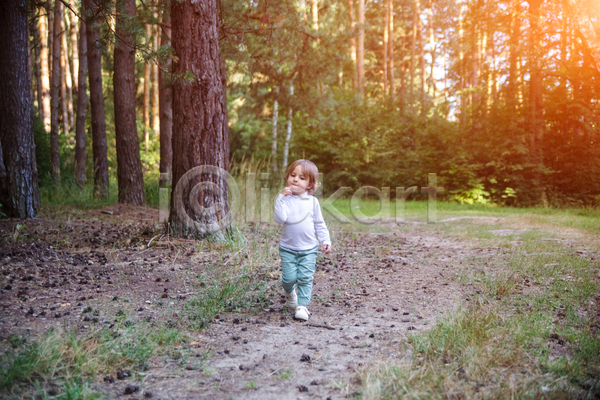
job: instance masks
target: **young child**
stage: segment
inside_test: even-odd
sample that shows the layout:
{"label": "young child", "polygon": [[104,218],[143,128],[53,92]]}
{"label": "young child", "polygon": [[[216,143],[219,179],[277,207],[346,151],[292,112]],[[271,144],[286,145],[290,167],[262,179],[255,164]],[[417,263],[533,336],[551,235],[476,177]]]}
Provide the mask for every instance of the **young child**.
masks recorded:
{"label": "young child", "polygon": [[291,164],[286,175],[286,186],[276,200],[274,218],[276,222],[283,225],[283,232],[279,248],[282,267],[282,285],[284,289],[287,301],[286,306],[295,311],[295,319],[307,321],[310,313],[307,308],[311,298],[313,278],[318,250],[319,240],[324,246],[326,254],[330,253],[331,249],[330,235],[324,221],[318,199],[313,196],[318,184],[318,170],[315,164],[308,160],[300,159]]}

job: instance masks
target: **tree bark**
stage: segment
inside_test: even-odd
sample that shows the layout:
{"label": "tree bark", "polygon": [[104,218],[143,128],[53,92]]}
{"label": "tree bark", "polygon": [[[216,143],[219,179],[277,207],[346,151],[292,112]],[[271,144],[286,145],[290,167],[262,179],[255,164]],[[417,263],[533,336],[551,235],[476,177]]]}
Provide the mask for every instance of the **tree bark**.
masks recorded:
{"label": "tree bark", "polygon": [[364,89],[364,46],[365,24],[365,0],[358,0],[358,21],[357,48],[357,68],[358,84],[359,90],[362,96]]}
{"label": "tree bark", "polygon": [[[193,82],[174,81],[173,88],[173,180],[176,186],[172,199],[171,226],[176,234],[188,236],[205,237],[209,236],[214,239],[224,240],[224,233],[230,229],[229,206],[227,202],[227,178],[220,173],[208,173],[192,176],[198,170],[190,171],[194,167],[206,165],[212,166],[212,171],[227,171],[229,159],[229,131],[227,121],[227,110],[219,48],[218,21],[218,0],[206,0],[202,2],[183,1],[171,2],[172,40],[176,57],[173,63],[174,75],[188,71],[195,76]],[[205,182],[194,187],[193,183],[197,183],[203,176],[213,184]],[[189,199],[192,192],[192,204],[185,204],[184,199]]]}
{"label": "tree bark", "polygon": [[92,140],[94,163],[94,193],[97,198],[104,198],[108,197],[109,191],[109,183],[107,153],[106,128],[102,79],[100,45],[100,26],[97,16],[99,5],[93,0],[84,0],[83,2],[86,12],[86,32],[87,46],[90,101],[91,112]]}
{"label": "tree bark", "polygon": [[[568,50],[569,28],[569,20],[567,15],[564,12],[561,17],[560,46],[560,58],[563,68],[566,68],[568,64],[568,55],[567,48]],[[560,84],[563,96],[564,96],[568,93],[567,85],[568,81],[567,81],[566,77],[561,77]],[[563,8],[567,7],[567,1],[563,0]]]}
{"label": "tree bark", "polygon": [[[34,18],[30,26],[33,39],[33,44],[34,56],[33,63],[35,75],[36,89],[36,95],[38,114],[41,120],[44,121],[43,96],[43,91],[40,61],[40,40],[38,26],[38,22],[39,16],[36,16],[37,12],[36,8],[32,6],[32,11],[34,15]],[[34,5],[31,2],[30,5]]]}
{"label": "tree bark", "polygon": [[289,148],[290,141],[292,133],[293,113],[293,109],[291,104],[291,100],[293,96],[294,92],[294,86],[292,82],[290,85],[290,104],[288,109],[287,126],[287,134],[285,140],[283,156],[283,160],[282,169],[285,172],[287,169],[288,164]]}
{"label": "tree bark", "polygon": [[405,19],[405,9],[404,4],[401,4],[400,13],[400,18],[403,24],[402,29],[401,44],[400,48],[399,63],[400,74],[399,81],[399,101],[400,109],[404,111],[404,107],[406,99],[406,59],[406,48],[407,36],[405,27],[409,25]]}
{"label": "tree bark", "polygon": [[353,64],[353,85],[354,89],[358,88],[357,58],[356,47],[356,34],[355,30],[354,9],[354,0],[348,0],[349,16],[351,33],[350,42],[350,47],[351,57]]}
{"label": "tree bark", "polygon": [[[278,168],[277,167],[277,153],[278,123],[278,101],[276,97],[273,104],[272,125],[272,147],[271,151],[272,167],[273,171],[277,172]],[[275,96],[278,96],[279,92],[279,86],[275,90]]]}
{"label": "tree bark", "polygon": [[425,88],[426,78],[426,72],[424,52],[423,31],[423,26],[421,16],[421,9],[420,0],[416,0],[416,8],[417,26],[419,42],[419,59],[420,63],[421,83],[420,81],[421,106],[422,112],[425,108],[426,94]]}
{"label": "tree bark", "polygon": [[385,15],[383,25],[383,67],[380,69],[383,73],[383,99],[387,95],[388,81],[388,57],[389,43],[388,45],[390,30],[390,15],[389,4],[387,1],[384,3],[385,11]]}
{"label": "tree bark", "polygon": [[539,201],[547,207],[547,201],[545,188],[541,171],[544,165],[543,152],[544,125],[543,96],[543,79],[539,61],[542,56],[543,49],[541,29],[542,19],[540,10],[543,0],[530,0],[529,14],[530,32],[530,52],[529,56],[530,72],[530,113],[531,135],[531,150],[532,158],[537,165],[534,166],[534,176],[537,181],[535,186],[538,190]]}
{"label": "tree bark", "polygon": [[[49,87],[51,92],[52,79],[51,76],[52,72],[51,70],[53,63],[53,58],[54,26],[54,11],[53,4],[52,0],[48,0],[45,4],[47,8],[48,24],[48,55],[49,77]],[[50,127],[50,125],[47,126]]]}
{"label": "tree bark", "polygon": [[[68,49],[67,36],[66,23],[63,12],[61,20],[61,41],[62,41],[60,54],[61,58],[61,96],[63,115],[64,134],[68,135],[74,125],[73,108],[72,83],[72,79],[68,56]],[[66,116],[66,122],[64,120]]]}
{"label": "tree bark", "polygon": [[75,15],[70,12],[66,12],[65,15],[68,20],[69,24],[70,40],[70,44],[68,60],[70,60],[69,64],[71,68],[71,72],[73,87],[73,92],[78,94],[78,80],[74,78],[78,72],[79,68],[79,61],[78,50],[79,46],[78,41],[78,33],[77,31],[78,19]]}
{"label": "tree bark", "polygon": [[432,100],[435,107],[436,87],[435,77],[434,75],[436,55],[435,30],[434,19],[434,15],[432,1],[428,0],[429,16],[429,35],[431,60],[430,81],[431,91]]}
{"label": "tree bark", "polygon": [[43,110],[43,115],[42,119],[47,132],[50,128],[50,83],[48,37],[48,31],[47,12],[41,14],[39,20],[40,46],[40,54],[41,76],[41,87],[42,102],[39,109]]}
{"label": "tree bark", "polygon": [[60,184],[60,171],[59,148],[59,117],[60,77],[60,48],[61,44],[60,35],[60,19],[62,4],[60,1],[56,1],[54,10],[53,23],[52,58],[51,83],[51,122],[50,141],[51,163],[51,172],[53,180],[56,185]]}
{"label": "tree bark", "polygon": [[383,36],[383,65],[382,69],[383,75],[383,95],[384,99],[387,94],[388,86],[388,66],[389,34],[389,4],[387,1],[384,3],[385,11],[384,25]]}
{"label": "tree bark", "polygon": [[318,0],[309,0],[311,1],[311,5],[312,25],[314,30],[317,31],[319,30],[319,25],[318,4]]}
{"label": "tree bark", "polygon": [[518,70],[519,43],[521,32],[521,4],[520,0],[513,0],[511,6],[511,25],[509,43],[509,69],[507,91],[507,102],[511,108],[516,109],[518,102],[517,94]]}
{"label": "tree bark", "polygon": [[459,0],[459,41],[458,45],[459,49],[459,64],[458,69],[459,75],[458,79],[459,105],[460,112],[459,113],[459,124],[464,125],[466,121],[466,97],[463,92],[465,88],[465,84],[466,78],[465,79],[464,56],[464,5],[462,0]]}
{"label": "tree bark", "polygon": [[143,206],[145,202],[145,196],[136,121],[135,94],[135,51],[133,47],[133,36],[130,32],[131,28],[127,26],[130,20],[135,18],[136,10],[135,0],[123,0],[117,5],[119,9],[116,15],[116,34],[117,38],[114,51],[114,107],[117,162],[118,202]]}
{"label": "tree bark", "polygon": [[[161,174],[161,179],[159,182],[160,187],[165,186],[167,182],[162,178],[164,173],[168,174],[170,182],[170,177],[172,170],[172,134],[173,120],[172,97],[172,89],[170,73],[172,68],[172,59],[169,57],[166,62],[160,65],[161,69],[159,72],[159,101],[160,123],[160,161],[159,170]],[[163,11],[163,28],[161,36],[161,47],[171,45],[171,31],[170,26],[171,24],[170,11],[167,9]]]}
{"label": "tree bark", "polygon": [[[154,61],[152,64],[152,127],[155,135],[159,134],[160,128],[159,103],[159,69],[158,62]],[[156,24],[154,27],[153,44],[155,50],[158,49],[160,32],[160,28]]]}
{"label": "tree bark", "polygon": [[[150,114],[150,93],[151,65],[147,60],[144,64],[143,102],[142,123],[143,127],[144,141],[145,151],[148,152],[149,150],[149,136]],[[146,45],[149,47],[152,35],[150,24],[146,24]]]}
{"label": "tree bark", "polygon": [[26,0],[5,0],[0,3],[0,58],[0,105],[0,173],[0,211],[11,217],[24,218],[36,217],[39,204],[39,197],[35,159],[35,145],[33,136],[32,107],[30,96],[30,76],[28,66],[28,9]]}
{"label": "tree bark", "polygon": [[414,85],[416,57],[416,52],[417,30],[418,24],[417,20],[418,18],[416,3],[420,0],[414,0],[413,3],[413,14],[412,29],[411,44],[410,72],[409,95],[409,101],[412,105],[414,102]]}
{"label": "tree bark", "polygon": [[388,0],[389,20],[389,52],[388,50],[389,63],[387,67],[389,71],[388,73],[389,87],[389,96],[392,102],[394,98],[394,82],[395,78],[394,69],[394,9],[393,0]]}
{"label": "tree bark", "polygon": [[87,71],[88,67],[87,60],[87,52],[86,25],[84,21],[80,21],[79,33],[80,37],[78,41],[78,64],[77,111],[75,137],[75,181],[80,188],[84,187],[86,180],[86,119],[88,98],[87,95]]}

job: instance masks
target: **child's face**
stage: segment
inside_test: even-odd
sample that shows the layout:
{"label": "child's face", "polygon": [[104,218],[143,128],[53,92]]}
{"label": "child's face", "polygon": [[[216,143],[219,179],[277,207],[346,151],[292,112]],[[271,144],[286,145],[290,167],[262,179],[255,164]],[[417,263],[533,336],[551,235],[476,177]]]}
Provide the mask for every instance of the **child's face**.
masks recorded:
{"label": "child's face", "polygon": [[309,177],[302,173],[302,169],[299,164],[292,172],[288,177],[287,181],[287,185],[291,190],[293,195],[302,195],[305,191],[309,189]]}

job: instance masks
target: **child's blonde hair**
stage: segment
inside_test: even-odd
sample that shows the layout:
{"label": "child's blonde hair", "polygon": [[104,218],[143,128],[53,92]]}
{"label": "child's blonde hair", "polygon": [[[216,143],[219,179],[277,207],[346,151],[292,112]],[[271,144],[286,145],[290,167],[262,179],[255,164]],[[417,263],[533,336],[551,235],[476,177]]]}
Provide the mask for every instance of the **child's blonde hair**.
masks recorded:
{"label": "child's blonde hair", "polygon": [[316,165],[312,162],[304,159],[300,159],[293,162],[288,169],[286,175],[286,182],[293,171],[300,165],[302,173],[308,178],[309,182],[309,186],[307,190],[308,194],[313,195],[316,189],[320,184],[318,181],[318,169]]}

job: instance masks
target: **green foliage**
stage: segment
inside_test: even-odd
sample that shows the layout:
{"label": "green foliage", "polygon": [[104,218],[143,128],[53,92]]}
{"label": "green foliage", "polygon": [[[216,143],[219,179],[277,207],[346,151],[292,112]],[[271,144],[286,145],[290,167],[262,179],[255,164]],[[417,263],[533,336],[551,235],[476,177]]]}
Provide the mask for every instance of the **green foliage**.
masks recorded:
{"label": "green foliage", "polygon": [[[232,158],[239,161],[252,155],[259,159],[271,157],[274,100],[278,101],[279,111],[276,161],[281,166],[289,108],[293,110],[293,129],[289,160],[305,157],[315,161],[325,176],[325,189],[334,191],[341,186],[425,186],[427,173],[436,173],[449,198],[465,203],[488,203],[523,206],[540,204],[598,206],[600,199],[600,182],[591,178],[600,172],[600,150],[596,145],[600,132],[594,118],[599,90],[597,74],[585,61],[589,56],[577,42],[569,59],[569,69],[552,61],[543,68],[550,72],[544,81],[544,119],[543,138],[533,137],[529,101],[530,84],[520,75],[515,87],[509,85],[509,58],[479,59],[483,32],[496,32],[492,46],[498,48],[516,43],[518,56],[527,60],[533,50],[528,34],[512,34],[506,21],[518,17],[522,26],[528,25],[527,14],[510,15],[512,3],[477,2],[459,7],[456,2],[442,0],[433,2],[433,22],[426,5],[422,5],[423,32],[432,27],[439,65],[442,52],[449,62],[444,61],[444,91],[437,71],[437,94],[433,96],[428,59],[422,72],[417,64],[411,88],[406,73],[401,88],[396,70],[395,99],[383,95],[381,84],[384,7],[381,2],[371,4],[366,8],[365,45],[365,86],[362,96],[352,86],[353,66],[349,46],[351,33],[346,3],[326,2],[319,10],[319,30],[313,28],[308,3],[294,2],[249,3],[228,1],[224,2],[221,48],[226,58]],[[396,5],[394,41],[396,56],[412,66],[410,45],[401,39],[412,27],[413,6],[407,1]],[[552,21],[551,26],[562,26],[563,18],[574,18],[557,3],[546,2],[540,12]],[[560,52],[557,40],[544,40],[540,51],[547,54]],[[424,98],[420,95],[421,75],[427,79]],[[571,41],[571,31],[561,31],[560,35]],[[491,62],[498,81],[491,81]],[[464,33],[459,39],[456,34],[460,23]],[[530,62],[519,74],[529,74]],[[478,69],[476,80],[471,77],[473,67]],[[431,48],[423,49],[426,58],[431,55]],[[417,58],[421,49],[414,43]],[[577,88],[568,88],[567,81]]]}
{"label": "green foliage", "polygon": [[[598,207],[600,199],[600,158],[598,114],[599,81],[589,43],[568,26],[582,16],[560,2],[542,2],[540,14],[547,21],[538,42],[531,41],[529,13],[513,11],[515,3],[506,0],[460,3],[444,0],[421,4],[422,33],[426,43],[405,39],[414,27],[414,2],[394,2],[394,31],[390,34],[395,54],[394,96],[383,93],[383,36],[386,2],[367,2],[365,32],[365,78],[362,93],[354,85],[355,68],[349,40],[358,32],[350,26],[347,2],[319,1],[318,30],[313,26],[310,3],[297,1],[245,2],[226,0],[220,3],[220,47],[226,78],[232,166],[252,158],[264,162],[271,157],[282,167],[288,122],[293,123],[288,163],[299,158],[311,158],[325,175],[325,190],[331,193],[341,186],[357,188],[364,185],[397,187],[426,186],[427,173],[437,173],[439,185],[444,187],[447,199],[469,204],[490,203],[523,207],[534,205]],[[123,20],[123,28],[132,34],[138,58],[136,65],[137,109],[143,109],[143,80],[145,63],[164,61],[175,54],[170,46],[154,47],[152,29],[149,36],[146,26],[159,24],[161,15],[169,11],[166,2],[152,1],[137,9],[135,18]],[[102,25],[101,43],[109,169],[114,176],[117,167],[114,130],[113,55],[115,36],[106,24]],[[150,128],[147,143],[141,118],[137,121],[148,204],[156,206],[158,189],[154,181],[159,162],[159,133]],[[532,131],[530,61],[538,53],[543,55],[543,129],[538,136]],[[34,125],[39,184],[46,187],[50,179],[49,137],[38,119]],[[60,136],[61,177],[68,186],[72,176],[74,138],[68,134]],[[279,105],[277,152],[271,156],[274,103]],[[93,168],[89,120],[88,116],[87,159],[88,182]],[[188,81],[195,78],[189,70],[177,76],[167,76],[167,81]],[[105,3],[105,14],[120,13],[121,4]],[[511,62],[513,54],[519,61],[519,70]],[[583,10],[592,10],[592,4],[582,3]],[[511,31],[518,20],[521,31]]]}
{"label": "green foliage", "polygon": [[38,176],[38,184],[41,186],[51,181],[51,171],[50,148],[50,142],[49,133],[45,130],[43,121],[36,114],[34,117],[33,130],[35,146],[36,161]]}

